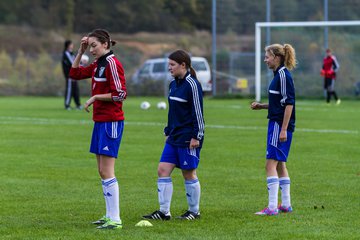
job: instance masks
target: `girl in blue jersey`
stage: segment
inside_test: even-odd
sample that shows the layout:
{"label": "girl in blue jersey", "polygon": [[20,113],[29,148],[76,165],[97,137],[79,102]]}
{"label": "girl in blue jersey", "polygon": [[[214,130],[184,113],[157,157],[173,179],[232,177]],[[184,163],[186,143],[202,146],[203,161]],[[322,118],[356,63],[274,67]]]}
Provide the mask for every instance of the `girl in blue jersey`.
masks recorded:
{"label": "girl in blue jersey", "polygon": [[[292,134],[295,127],[295,92],[293,80],[289,71],[296,67],[295,49],[289,44],[273,44],[265,48],[265,57],[264,61],[270,69],[274,70],[274,77],[271,82],[269,88],[269,100],[268,104],[254,102],[250,105],[253,110],[268,109],[268,117],[269,121],[268,126],[266,165],[268,196],[269,203],[267,207],[261,211],[254,213],[258,215],[276,215],[280,212],[292,212],[290,197],[290,180],[286,164],[292,139]],[[280,186],[282,201],[278,206],[278,192]]]}
{"label": "girl in blue jersey", "polygon": [[142,217],[146,219],[170,220],[171,216],[170,211],[170,207],[173,189],[171,174],[175,167],[180,168],[185,181],[186,194],[189,208],[184,214],[177,218],[187,220],[193,220],[200,217],[199,205],[200,199],[200,184],[196,172],[200,158],[200,152],[204,137],[203,101],[201,85],[196,78],[196,74],[191,65],[191,59],[188,53],[182,50],[177,50],[169,55],[169,61],[168,68],[174,79],[170,84],[168,100],[169,104],[168,121],[167,125],[164,130],[166,141],[164,149],[158,167],[158,179],[157,183],[158,189],[158,197],[160,209]]}

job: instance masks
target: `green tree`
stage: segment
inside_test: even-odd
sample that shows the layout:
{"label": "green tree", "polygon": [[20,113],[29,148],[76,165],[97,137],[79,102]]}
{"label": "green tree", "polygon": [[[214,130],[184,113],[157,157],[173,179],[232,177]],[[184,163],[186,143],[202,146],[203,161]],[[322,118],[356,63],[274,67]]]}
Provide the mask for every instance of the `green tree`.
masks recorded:
{"label": "green tree", "polygon": [[31,80],[30,78],[31,85],[30,83],[27,90],[28,94],[45,95],[50,91],[52,86],[51,82],[52,78],[52,70],[54,63],[52,59],[48,53],[44,51],[42,51],[38,56],[36,59],[32,60],[32,66],[30,66],[31,72]]}
{"label": "green tree", "polygon": [[11,74],[13,69],[12,68],[12,62],[11,58],[5,50],[2,50],[0,53],[0,70],[1,78],[4,80],[8,80]]}
{"label": "green tree", "polygon": [[74,24],[75,4],[74,0],[66,0],[66,6],[67,4],[66,13],[66,37],[69,39],[71,39],[71,36],[73,32],[74,28]]}
{"label": "green tree", "polygon": [[12,76],[12,78],[18,87],[24,92],[25,92],[25,88],[30,78],[30,70],[28,60],[25,55],[23,51],[19,50],[17,53],[17,56],[14,65]]}

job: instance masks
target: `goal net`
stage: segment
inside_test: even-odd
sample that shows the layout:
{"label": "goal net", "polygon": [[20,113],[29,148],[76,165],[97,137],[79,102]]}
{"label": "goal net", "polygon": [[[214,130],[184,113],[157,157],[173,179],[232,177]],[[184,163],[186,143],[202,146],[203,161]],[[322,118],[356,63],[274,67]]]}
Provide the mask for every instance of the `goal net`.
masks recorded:
{"label": "goal net", "polygon": [[340,66],[337,76],[336,85],[336,89],[340,97],[345,95],[350,96],[354,95],[356,85],[360,80],[360,58],[358,53],[360,52],[360,44],[359,40],[360,34],[360,21],[310,21],[306,22],[257,22],[255,29],[255,98],[259,102],[265,93],[266,97],[270,77],[268,70],[263,62],[265,37],[261,35],[264,28],[271,28],[271,43],[289,43],[295,48],[298,65],[293,74],[295,85],[297,95],[308,97],[319,97],[323,96],[323,77],[320,76],[320,71],[322,67],[322,60],[325,55],[324,42],[324,28],[328,27],[328,47],[332,49],[334,54],[337,58]]}

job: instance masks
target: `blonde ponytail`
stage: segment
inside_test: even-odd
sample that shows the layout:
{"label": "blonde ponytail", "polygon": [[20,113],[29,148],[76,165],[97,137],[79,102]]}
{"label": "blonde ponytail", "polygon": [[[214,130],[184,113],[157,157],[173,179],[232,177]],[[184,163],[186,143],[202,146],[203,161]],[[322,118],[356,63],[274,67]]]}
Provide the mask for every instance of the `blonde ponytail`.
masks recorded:
{"label": "blonde ponytail", "polygon": [[285,45],[277,44],[273,44],[266,47],[265,46],[265,51],[267,51],[270,53],[274,56],[280,56],[281,58],[281,63],[285,65],[285,67],[291,70],[295,68],[297,63],[296,57],[295,50],[290,44],[283,44]]}
{"label": "blonde ponytail", "polygon": [[284,44],[284,50],[285,54],[284,59],[284,63],[285,67],[289,69],[290,70],[294,69],[296,67],[297,63],[295,49],[289,44]]}

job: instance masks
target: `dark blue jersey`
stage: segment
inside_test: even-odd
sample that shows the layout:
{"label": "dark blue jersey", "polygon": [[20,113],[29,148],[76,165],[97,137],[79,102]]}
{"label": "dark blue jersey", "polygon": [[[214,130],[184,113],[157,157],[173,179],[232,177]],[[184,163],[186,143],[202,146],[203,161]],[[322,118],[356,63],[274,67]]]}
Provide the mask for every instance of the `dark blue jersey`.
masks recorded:
{"label": "dark blue jersey", "polygon": [[288,126],[287,130],[293,132],[295,128],[295,90],[293,80],[291,75],[289,71],[282,65],[274,72],[274,77],[271,82],[269,88],[269,102],[268,115],[268,119],[276,121],[281,127],[282,124],[286,105],[293,105],[293,108],[290,120]]}
{"label": "dark blue jersey", "polygon": [[62,61],[62,66],[64,75],[66,80],[69,78],[69,73],[73,62],[75,58],[75,55],[71,52],[66,50],[63,52]]}
{"label": "dark blue jersey", "polygon": [[183,79],[176,78],[170,83],[168,100],[169,104],[168,123],[164,130],[165,135],[168,136],[167,143],[181,147],[189,147],[191,138],[198,139],[201,147],[204,135],[203,103],[202,90],[200,83],[188,72]]}

